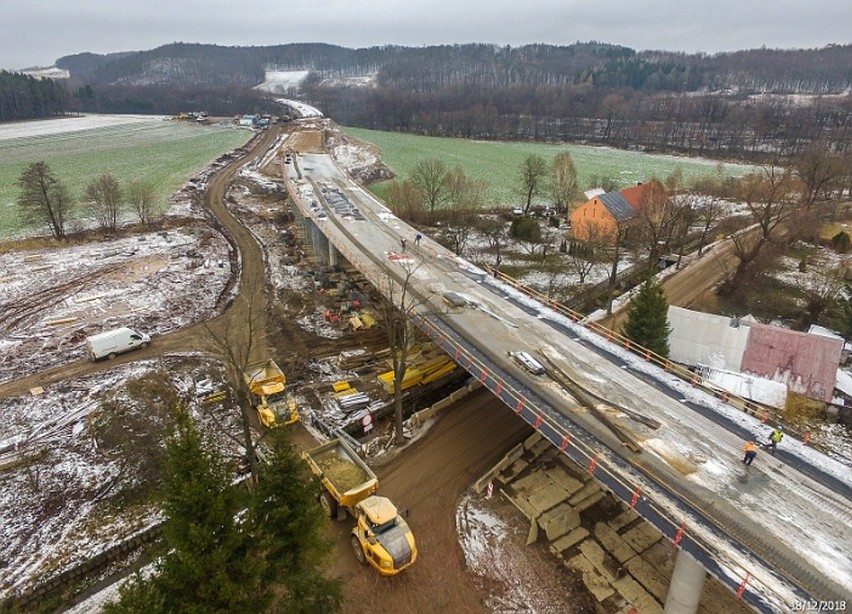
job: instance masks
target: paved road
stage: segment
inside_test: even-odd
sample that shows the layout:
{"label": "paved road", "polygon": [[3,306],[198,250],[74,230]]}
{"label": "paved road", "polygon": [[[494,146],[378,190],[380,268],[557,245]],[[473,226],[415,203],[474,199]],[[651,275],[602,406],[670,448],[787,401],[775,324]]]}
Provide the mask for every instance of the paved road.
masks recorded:
{"label": "paved road", "polygon": [[[686,308],[692,307],[699,298],[716,287],[730,274],[737,262],[734,245],[730,238],[717,243],[700,257],[695,258],[680,270],[662,280],[661,285],[669,304]],[[603,318],[598,322],[603,326],[615,330],[620,330],[626,322],[627,304],[624,304],[610,316]]]}
{"label": "paved road", "polygon": [[[365,275],[381,287],[390,277],[409,278],[425,301],[417,310],[434,318],[481,354],[482,360],[542,406],[570,421],[569,431],[600,452],[600,461],[658,501],[659,506],[678,518],[689,518],[690,531],[734,573],[750,572],[752,584],[762,590],[780,589],[789,606],[795,596],[809,595],[822,600],[846,598],[852,573],[845,553],[852,549],[852,507],[850,501],[775,458],[766,458],[746,474],[740,463],[741,433],[734,432],[609,361],[569,335],[557,333],[543,318],[547,312],[499,297],[470,278],[478,274],[427,237],[415,247],[414,230],[398,220],[364,190],[351,184],[325,155],[305,155],[298,160],[307,182],[294,182],[294,191],[306,205],[318,201],[317,211],[305,211],[315,224]],[[530,377],[506,356],[509,352],[523,349],[535,355],[544,350],[561,369],[599,396],[661,423],[656,430],[618,415],[602,423],[551,380]],[[607,423],[614,421],[642,446],[642,454],[629,451]],[[466,307],[451,307],[445,299],[449,291],[467,299]],[[341,198],[357,208],[364,221],[350,214],[341,214]],[[400,238],[409,239],[405,252],[401,249]],[[813,545],[810,551],[801,549],[805,543]]]}

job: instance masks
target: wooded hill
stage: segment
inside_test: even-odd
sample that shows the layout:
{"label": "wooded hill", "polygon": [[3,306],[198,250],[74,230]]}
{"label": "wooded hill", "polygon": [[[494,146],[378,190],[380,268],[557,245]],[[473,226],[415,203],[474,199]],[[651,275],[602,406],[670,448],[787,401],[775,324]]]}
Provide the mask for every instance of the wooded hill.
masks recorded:
{"label": "wooded hill", "polygon": [[56,66],[69,70],[72,76],[91,84],[255,85],[262,82],[266,68],[313,70],[321,77],[377,73],[379,86],[412,88],[416,91],[460,83],[500,87],[523,84],[547,85],[568,84],[641,90],[681,92],[732,90],[748,92],[830,94],[846,92],[852,85],[852,45],[830,46],[820,49],[796,50],[760,49],[710,55],[655,51],[638,52],[623,46],[592,42],[561,46],[539,44],[516,47],[476,44],[417,47],[389,46],[355,49],[316,43],[305,43],[257,47],[227,47],[214,45],[175,43],[151,50],[101,55],[87,53],[59,58]]}
{"label": "wooded hill", "polygon": [[[71,72],[61,109],[92,112],[173,114],[189,110],[204,110],[214,115],[254,112],[280,113],[271,96],[252,87],[262,82],[268,69],[309,71],[298,96],[342,124],[376,129],[465,138],[580,142],[753,161],[797,154],[813,142],[841,156],[852,150],[852,44],[805,50],[760,49],[710,55],[635,50],[615,45],[593,42],[565,46],[529,45],[514,48],[482,44],[451,45],[416,48],[393,46],[351,49],[325,44],[293,44],[259,47],[238,47],[177,43],[151,50],[101,55],[87,53],[61,58],[56,65]],[[58,113],[57,107],[33,106],[33,118]],[[372,76],[369,88],[343,78]],[[20,109],[5,90],[0,92],[0,101]],[[30,87],[17,83],[16,92]]]}

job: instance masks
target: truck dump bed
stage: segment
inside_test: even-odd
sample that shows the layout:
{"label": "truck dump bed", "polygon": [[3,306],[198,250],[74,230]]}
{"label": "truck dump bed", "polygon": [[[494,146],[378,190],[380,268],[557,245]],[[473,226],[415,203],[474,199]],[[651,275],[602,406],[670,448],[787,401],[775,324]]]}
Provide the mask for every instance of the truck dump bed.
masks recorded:
{"label": "truck dump bed", "polygon": [[280,385],[281,391],[286,383],[285,375],[275,361],[270,359],[264,362],[250,365],[246,368],[244,375],[247,382],[252,392],[256,394],[270,394],[263,389],[271,384]]}
{"label": "truck dump bed", "polygon": [[351,508],[372,494],[377,489],[378,483],[377,477],[361,458],[341,439],[336,439],[303,453],[302,457],[306,460],[314,474],[320,477],[323,486],[341,506]]}

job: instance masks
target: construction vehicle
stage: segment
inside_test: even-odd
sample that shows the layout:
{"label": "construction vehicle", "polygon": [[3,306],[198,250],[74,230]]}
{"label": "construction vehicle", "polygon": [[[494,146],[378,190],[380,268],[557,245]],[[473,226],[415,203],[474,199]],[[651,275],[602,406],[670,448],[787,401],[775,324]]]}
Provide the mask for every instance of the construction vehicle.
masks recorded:
{"label": "construction vehicle", "polygon": [[299,413],[294,399],[285,392],[286,376],[274,360],[270,359],[263,362],[249,365],[244,372],[244,377],[250,391],[252,402],[256,409],[261,423],[270,429],[281,424],[289,425],[299,421]]}
{"label": "construction vehicle", "polygon": [[321,490],[319,494],[319,500],[323,510],[332,519],[342,520],[349,513],[355,520],[350,539],[353,552],[360,563],[372,565],[383,576],[394,576],[414,563],[418,554],[413,534],[393,503],[388,498],[375,495],[379,481],[373,472],[345,441],[339,438],[302,453],[302,457],[309,465],[313,473],[320,478]]}

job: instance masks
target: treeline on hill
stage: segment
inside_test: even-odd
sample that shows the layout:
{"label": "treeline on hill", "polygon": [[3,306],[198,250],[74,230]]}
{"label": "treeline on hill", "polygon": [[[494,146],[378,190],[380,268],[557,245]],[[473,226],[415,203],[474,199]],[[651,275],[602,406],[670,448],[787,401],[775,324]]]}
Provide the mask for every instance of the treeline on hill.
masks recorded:
{"label": "treeline on hill", "polygon": [[750,159],[798,154],[812,142],[821,142],[839,155],[849,152],[852,123],[852,97],[819,98],[804,106],[788,98],[769,98],[756,101],[714,93],[689,95],[618,89],[592,88],[581,85],[515,85],[499,87],[453,84],[427,92],[385,87],[369,90],[338,86],[307,86],[306,99],[342,124],[388,131],[399,131],[425,135],[483,139],[579,142],[663,152],[669,151],[720,158],[735,157]]}
{"label": "treeline on hill", "polygon": [[262,82],[266,68],[312,70],[323,77],[378,73],[381,87],[406,87],[420,91],[460,83],[501,87],[523,84],[548,85],[569,84],[654,91],[688,92],[729,89],[778,93],[844,93],[852,84],[852,45],[805,50],[752,50],[712,55],[654,51],[636,52],[628,47],[592,42],[561,46],[538,44],[516,47],[476,44],[417,47],[386,46],[354,49],[319,43],[304,43],[257,47],[226,47],[214,45],[175,43],[147,51],[100,55],[88,53],[59,58],[57,65],[88,84],[168,84],[251,86]]}
{"label": "treeline on hill", "polygon": [[[756,157],[800,152],[808,143],[821,142],[841,154],[849,150],[852,109],[852,45],[805,50],[752,50],[711,55],[652,51],[637,52],[626,47],[592,42],[561,46],[537,44],[514,48],[475,44],[413,48],[394,46],[351,49],[325,44],[294,44],[260,47],[238,47],[177,43],[146,51],[99,55],[87,53],[61,58],[56,65],[70,71],[68,109],[110,113],[175,113],[187,110],[205,110],[216,116],[255,111],[275,113],[274,104],[251,87],[263,81],[266,69],[310,70],[300,95],[340,123],[368,128],[467,138],[572,141],[721,157]],[[376,75],[374,87],[349,86],[340,77]],[[812,94],[803,105],[790,94]]]}

